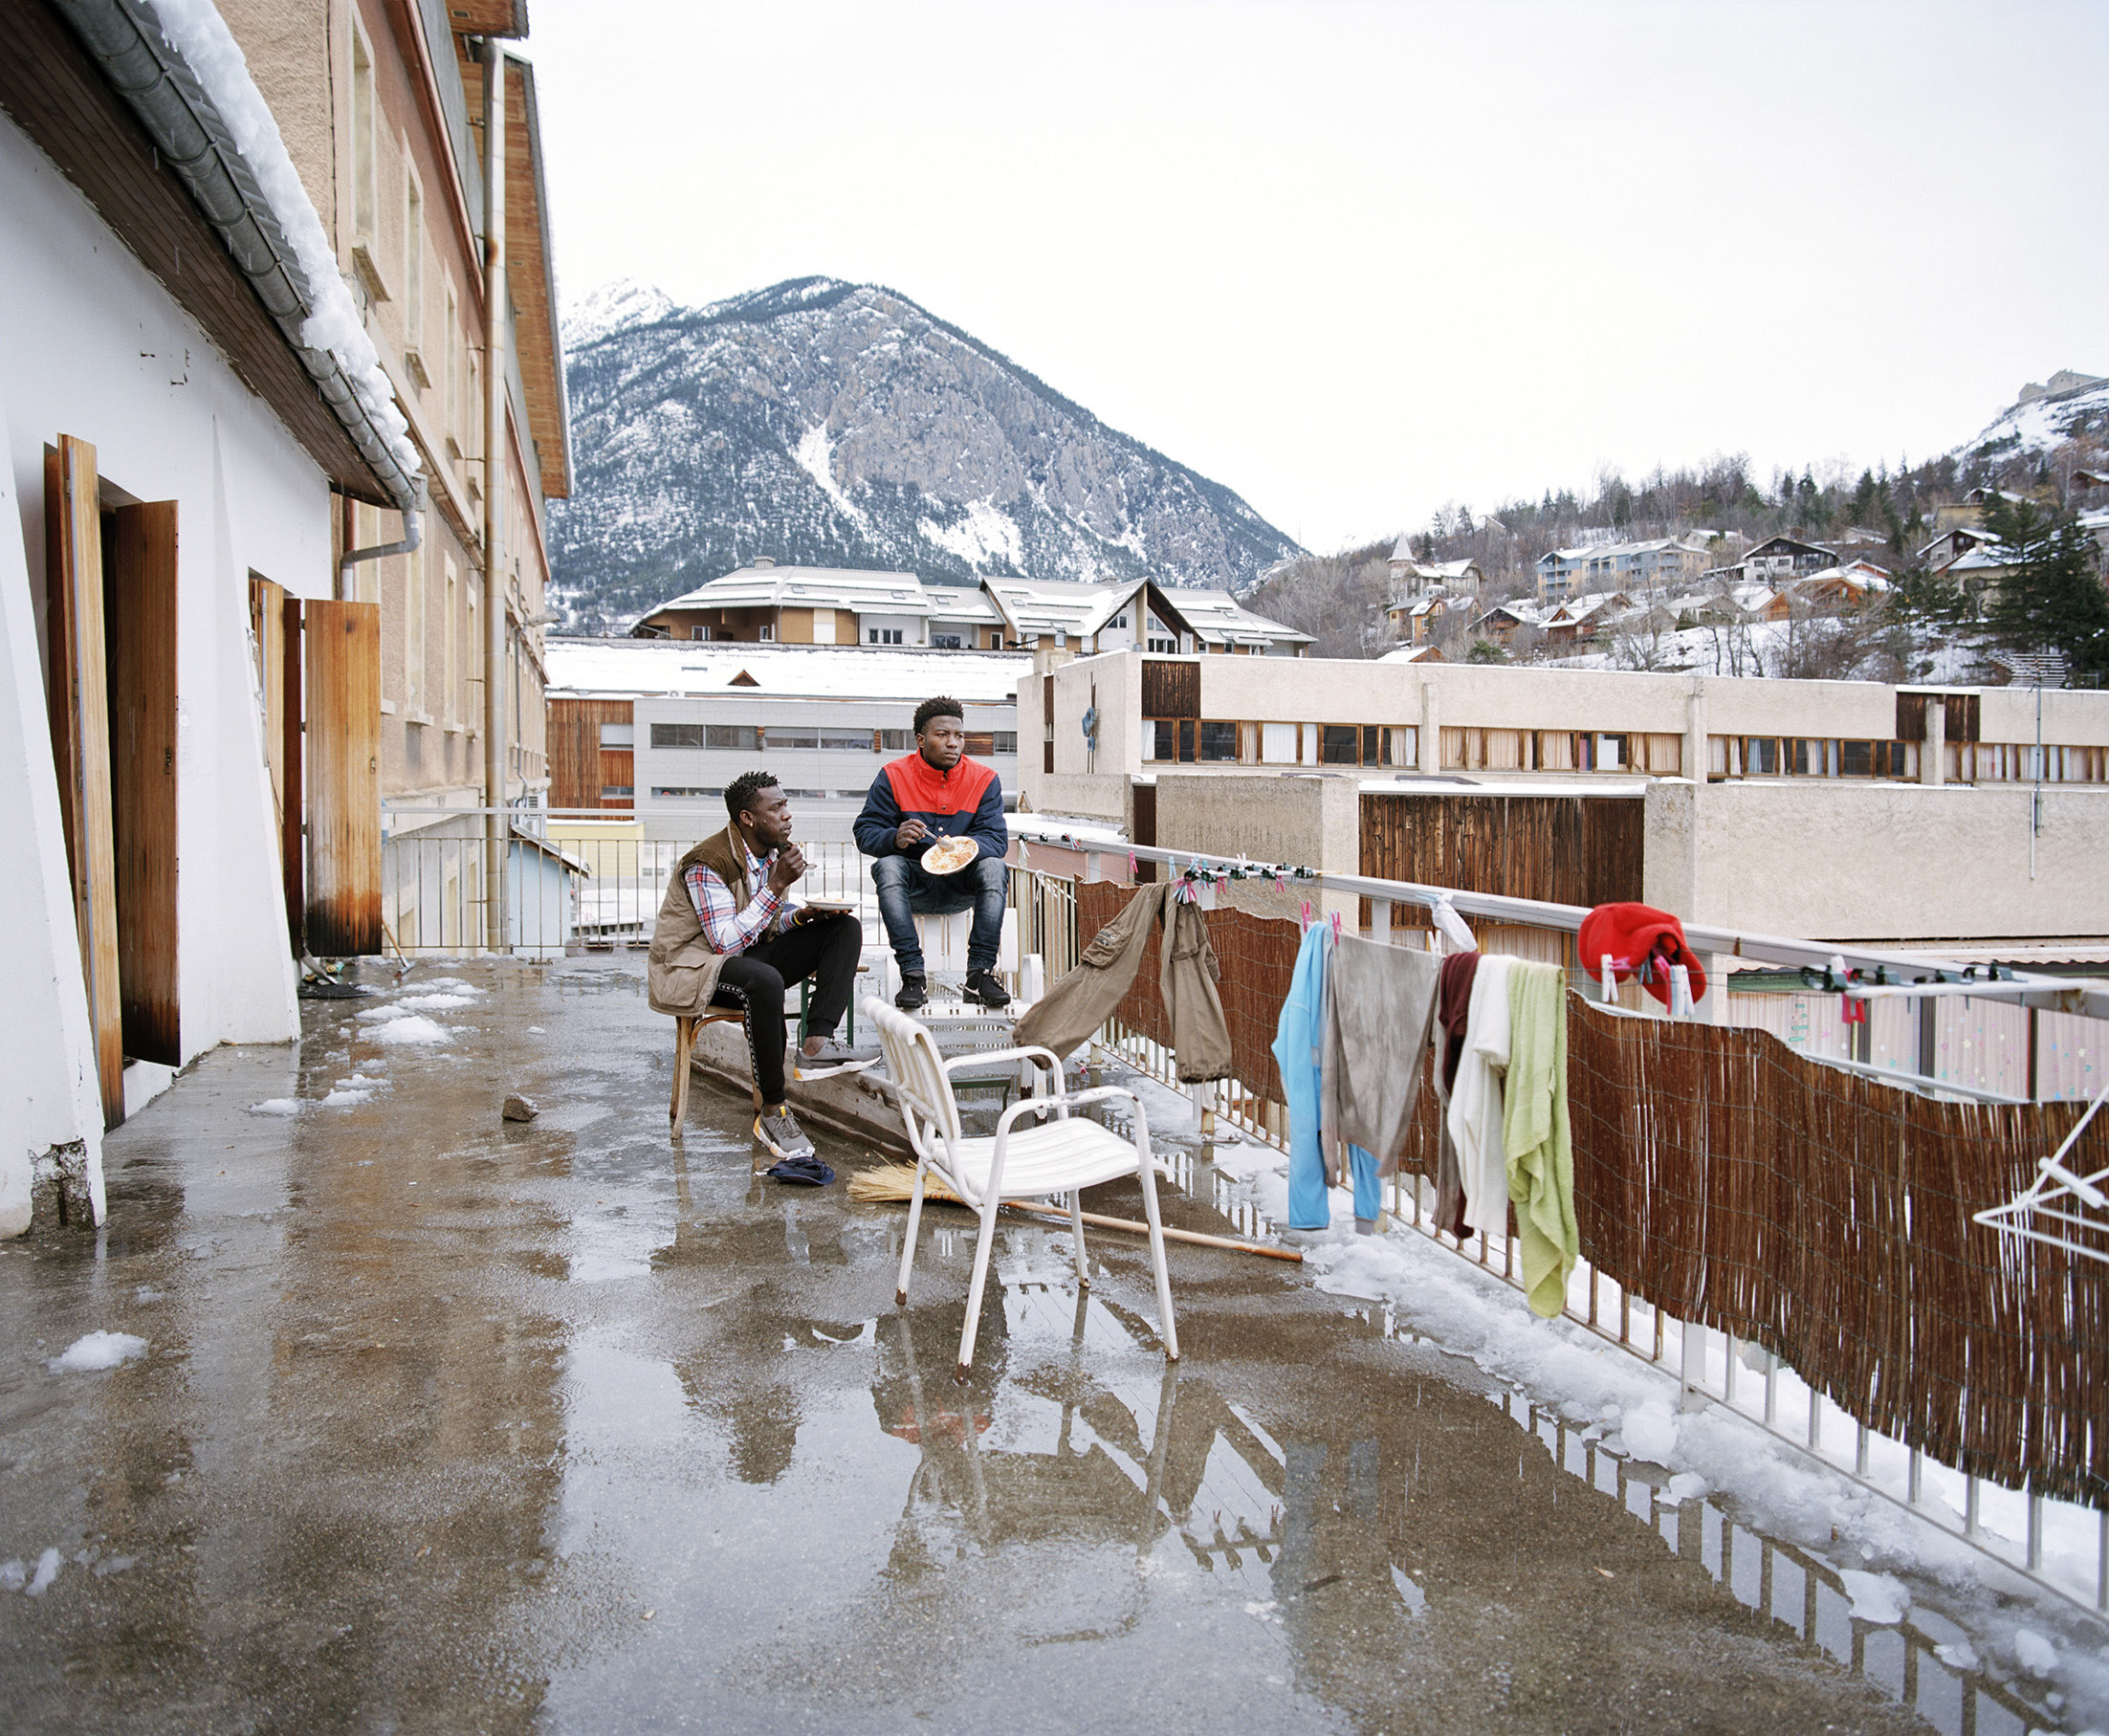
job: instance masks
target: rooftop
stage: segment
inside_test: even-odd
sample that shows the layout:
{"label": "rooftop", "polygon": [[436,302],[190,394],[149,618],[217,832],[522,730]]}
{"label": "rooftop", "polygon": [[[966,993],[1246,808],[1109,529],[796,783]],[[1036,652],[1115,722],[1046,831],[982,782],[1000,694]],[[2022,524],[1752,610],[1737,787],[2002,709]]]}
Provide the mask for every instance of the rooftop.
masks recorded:
{"label": "rooftop", "polygon": [[920,699],[937,692],[978,703],[1013,703],[1020,675],[1031,672],[1031,657],[1025,653],[825,646],[645,640],[628,638],[552,639],[547,643],[548,693],[555,698],[601,694],[718,695],[734,690],[737,676],[749,676],[736,690],[760,696]]}

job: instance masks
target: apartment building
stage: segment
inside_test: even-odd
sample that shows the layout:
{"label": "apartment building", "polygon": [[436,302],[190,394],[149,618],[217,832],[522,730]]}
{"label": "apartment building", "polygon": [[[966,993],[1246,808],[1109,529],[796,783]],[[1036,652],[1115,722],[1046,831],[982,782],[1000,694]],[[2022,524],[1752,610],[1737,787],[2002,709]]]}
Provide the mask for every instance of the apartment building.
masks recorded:
{"label": "apartment building", "polygon": [[782,565],[759,557],[749,564],[660,605],[642,617],[632,629],[632,636],[697,641],[862,646],[944,649],[1001,649],[1005,631],[1001,617],[979,587],[924,583],[914,573]]}
{"label": "apartment building", "polygon": [[1681,538],[1597,542],[1549,551],[1535,562],[1540,604],[1553,605],[1585,594],[1680,587],[1704,571],[1713,561],[1713,542],[1705,533],[1694,533]]}
{"label": "apartment building", "polygon": [[[1023,799],[1034,810],[1121,823],[1140,841],[1233,856],[1249,850],[1259,794],[1286,780],[1333,780],[1349,807],[1345,831],[1312,833],[1307,866],[1391,873],[1407,834],[1391,829],[1360,854],[1352,810],[1377,798],[1415,798],[1423,823],[1439,826],[1442,801],[1497,804],[1483,890],[1596,902],[1596,895],[1641,898],[1654,873],[1668,908],[1794,933],[1900,936],[2109,935],[2109,882],[2098,869],[2109,842],[2109,693],[2055,691],[2038,693],[2021,689],[1958,690],[1389,661],[1277,661],[1155,657],[1129,652],[1080,659],[1020,682],[1019,715],[1039,721],[1040,756],[1024,755]],[[1586,835],[1532,828],[1534,812],[1610,815],[1604,801],[1627,802],[1631,827],[1654,829],[1627,840],[1624,879],[1593,879]],[[1176,836],[1163,829],[1165,788],[1217,813]],[[1701,907],[1669,892],[1703,867],[1708,890]],[[1829,887],[1837,896],[1832,916],[1804,908],[1805,894]],[[1426,863],[1408,878],[1442,880]]]}

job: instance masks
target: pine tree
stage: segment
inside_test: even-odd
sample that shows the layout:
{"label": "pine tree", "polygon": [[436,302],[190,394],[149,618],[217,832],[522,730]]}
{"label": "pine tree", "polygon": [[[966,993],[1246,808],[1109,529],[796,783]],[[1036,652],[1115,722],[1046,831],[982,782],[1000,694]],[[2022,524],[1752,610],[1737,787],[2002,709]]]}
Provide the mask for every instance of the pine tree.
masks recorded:
{"label": "pine tree", "polygon": [[2075,516],[2051,514],[2029,500],[2010,500],[1995,491],[1984,510],[1983,524],[2013,562],[1987,613],[1987,626],[2000,644],[2018,650],[2054,649],[2063,653],[2075,674],[2109,674],[2109,599],[2100,575],[2099,550]]}

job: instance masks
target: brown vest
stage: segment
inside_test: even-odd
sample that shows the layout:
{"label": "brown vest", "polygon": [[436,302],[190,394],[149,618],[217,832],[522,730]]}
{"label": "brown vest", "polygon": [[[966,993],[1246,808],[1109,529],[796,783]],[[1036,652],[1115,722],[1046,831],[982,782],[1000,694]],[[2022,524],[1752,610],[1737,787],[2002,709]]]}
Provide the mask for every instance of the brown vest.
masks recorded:
{"label": "brown vest", "polygon": [[736,823],[687,850],[671,873],[656,922],[648,956],[648,998],[652,1010],[668,1015],[692,1016],[701,1013],[712,1000],[725,956],[711,949],[684,878],[691,867],[699,863],[711,870],[730,889],[740,910],[756,895],[746,870],[747,851]]}

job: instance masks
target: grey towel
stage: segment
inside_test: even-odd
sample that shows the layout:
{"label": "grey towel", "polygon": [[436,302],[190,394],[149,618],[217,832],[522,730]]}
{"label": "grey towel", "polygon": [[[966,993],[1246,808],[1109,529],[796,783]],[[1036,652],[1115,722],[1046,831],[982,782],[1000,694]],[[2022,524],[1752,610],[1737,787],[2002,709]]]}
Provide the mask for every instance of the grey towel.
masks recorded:
{"label": "grey towel", "polygon": [[1417,1098],[1438,995],[1442,958],[1417,949],[1376,943],[1343,935],[1333,949],[1329,977],[1321,1105],[1329,1179],[1339,1181],[1341,1140],[1359,1146],[1376,1157],[1382,1176],[1395,1173]]}

